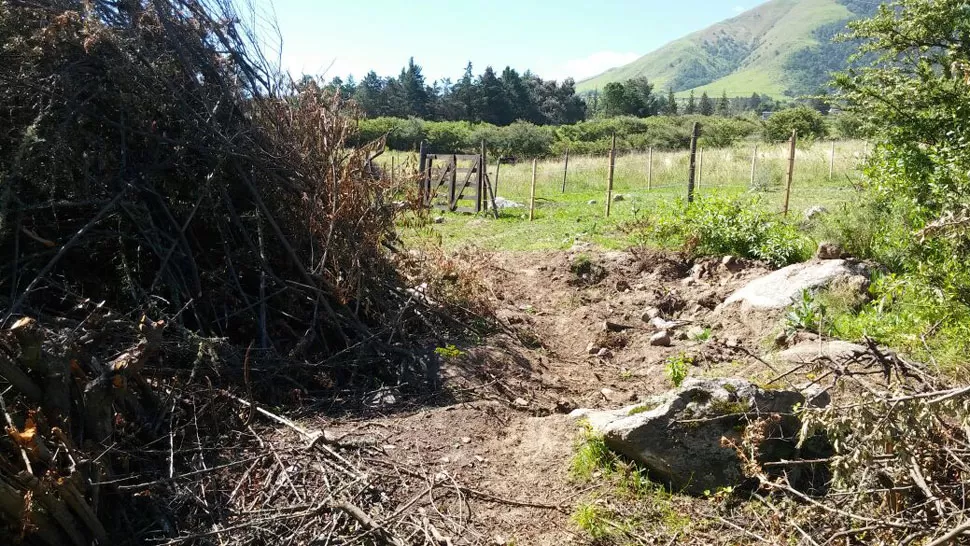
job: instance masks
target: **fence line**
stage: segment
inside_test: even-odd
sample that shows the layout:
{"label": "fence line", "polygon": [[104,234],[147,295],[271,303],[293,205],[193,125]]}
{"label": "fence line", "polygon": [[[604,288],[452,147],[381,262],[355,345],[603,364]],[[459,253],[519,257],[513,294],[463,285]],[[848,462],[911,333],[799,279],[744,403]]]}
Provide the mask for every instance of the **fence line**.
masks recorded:
{"label": "fence line", "polygon": [[[779,212],[784,212],[791,207],[792,195],[799,195],[801,200],[817,188],[842,191],[848,184],[838,184],[840,171],[849,173],[865,159],[868,146],[863,151],[861,142],[832,142],[800,148],[789,141],[787,146],[753,144],[745,151],[739,147],[703,149],[697,145],[693,162],[695,178],[693,188],[690,183],[691,151],[655,151],[652,147],[642,152],[620,152],[612,148],[605,162],[602,155],[576,155],[566,150],[559,159],[536,161],[536,199],[546,195],[551,181],[560,195],[585,194],[597,201],[593,194],[606,188],[607,203],[604,208],[611,209],[614,193],[647,193],[660,192],[666,196],[671,189],[688,187],[688,199],[693,200],[703,187],[706,192],[717,188],[754,189],[769,195],[781,191],[788,206],[778,202]],[[529,176],[514,164],[503,167],[499,157],[494,166],[493,190],[496,195],[532,199]],[[406,181],[416,166],[414,160],[392,156],[381,165],[393,179]],[[793,184],[788,187],[789,173]]]}

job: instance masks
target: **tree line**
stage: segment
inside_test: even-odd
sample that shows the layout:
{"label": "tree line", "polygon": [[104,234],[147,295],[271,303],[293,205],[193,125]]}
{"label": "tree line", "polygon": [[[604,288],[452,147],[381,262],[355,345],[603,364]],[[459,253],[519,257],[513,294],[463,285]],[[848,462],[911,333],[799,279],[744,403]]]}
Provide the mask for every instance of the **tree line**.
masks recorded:
{"label": "tree line", "polygon": [[602,89],[583,95],[578,94],[572,77],[559,81],[544,79],[529,70],[521,74],[507,65],[499,74],[489,65],[477,77],[469,61],[462,77],[457,81],[445,78],[428,83],[420,66],[411,58],[398,76],[383,77],[370,70],[360,82],[350,76],[345,79],[337,77],[320,86],[311,76],[305,76],[303,84],[316,86],[354,100],[367,118],[417,118],[430,121],[456,121],[506,126],[518,121],[541,125],[567,125],[591,119],[631,116],[643,118],[660,115],[736,116],[780,109],[783,105],[768,96],[755,93],[750,97],[730,98],[725,94],[713,100],[705,91],[698,99],[693,92],[685,99],[676,98],[672,89],[665,94],[656,93],[653,84],[643,77],[608,84]]}

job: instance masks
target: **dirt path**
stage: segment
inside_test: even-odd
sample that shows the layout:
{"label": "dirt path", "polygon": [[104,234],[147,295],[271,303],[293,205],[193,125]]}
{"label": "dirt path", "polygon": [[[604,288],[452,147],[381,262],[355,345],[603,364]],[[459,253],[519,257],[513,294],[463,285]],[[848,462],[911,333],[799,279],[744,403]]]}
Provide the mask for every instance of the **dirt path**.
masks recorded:
{"label": "dirt path", "polygon": [[[675,256],[660,254],[573,252],[496,253],[489,255],[485,281],[493,295],[496,314],[510,331],[462,348],[462,356],[448,359],[442,368],[443,386],[463,403],[356,422],[317,422],[313,426],[369,439],[403,466],[440,480],[443,488],[464,488],[453,497],[467,501],[444,508],[432,504],[426,508],[448,514],[461,543],[504,544],[584,544],[589,542],[569,520],[569,513],[585,492],[582,484],[569,481],[569,463],[580,429],[565,414],[578,407],[617,407],[669,389],[670,384],[664,372],[666,358],[683,353],[693,357],[692,375],[740,375],[753,378],[766,371],[763,364],[743,357],[746,349],[757,353],[761,337],[768,333],[766,324],[714,310],[728,294],[748,280],[767,271],[763,266],[734,260],[706,260],[690,265]],[[682,334],[668,347],[650,345],[657,328],[642,319],[654,307],[665,320],[690,321],[677,331],[695,330],[693,339]]]}

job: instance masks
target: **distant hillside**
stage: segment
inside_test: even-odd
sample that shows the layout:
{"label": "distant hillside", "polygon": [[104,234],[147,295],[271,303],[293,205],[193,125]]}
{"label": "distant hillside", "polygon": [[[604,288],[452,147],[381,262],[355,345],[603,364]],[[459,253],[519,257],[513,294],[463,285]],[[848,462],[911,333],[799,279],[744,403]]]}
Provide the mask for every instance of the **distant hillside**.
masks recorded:
{"label": "distant hillside", "polygon": [[611,69],[598,76],[579,82],[577,87],[580,92],[603,88],[607,83],[645,76],[659,90],[671,88],[676,92],[685,92],[692,89],[719,97],[724,91],[730,96],[747,96],[755,92],[778,96],[811,93],[827,82],[829,72],[843,67],[853,48],[848,44],[832,44],[830,39],[843,29],[848,21],[874,13],[877,3],[872,0],[772,0],[740,15],[674,41],[627,65]]}

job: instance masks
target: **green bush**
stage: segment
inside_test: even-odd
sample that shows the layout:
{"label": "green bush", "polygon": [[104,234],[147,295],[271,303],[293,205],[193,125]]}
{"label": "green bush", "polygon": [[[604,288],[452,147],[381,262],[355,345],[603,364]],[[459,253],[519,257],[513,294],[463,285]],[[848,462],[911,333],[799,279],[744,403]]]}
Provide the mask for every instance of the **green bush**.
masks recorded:
{"label": "green bush", "polygon": [[680,247],[692,256],[713,255],[732,255],[763,260],[775,266],[785,265],[808,258],[811,254],[811,243],[808,238],[800,234],[795,226],[761,207],[756,198],[732,198],[714,195],[698,198],[691,206],[682,201],[661,204],[652,215],[636,223],[632,230],[639,244]]}
{"label": "green bush", "polygon": [[764,139],[768,142],[778,142],[787,140],[791,137],[792,129],[797,130],[799,140],[813,140],[822,138],[826,136],[827,130],[823,116],[815,110],[804,106],[800,106],[773,113],[764,124]]}

